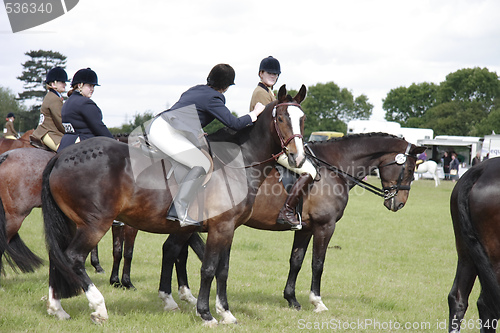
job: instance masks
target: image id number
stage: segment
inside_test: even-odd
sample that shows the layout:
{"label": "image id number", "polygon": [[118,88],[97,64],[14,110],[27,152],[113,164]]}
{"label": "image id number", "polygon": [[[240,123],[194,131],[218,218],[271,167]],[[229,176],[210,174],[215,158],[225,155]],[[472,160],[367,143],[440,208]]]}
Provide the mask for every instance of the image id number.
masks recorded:
{"label": "image id number", "polygon": [[53,8],[51,3],[43,3],[39,4],[35,3],[28,3],[6,2],[5,6],[7,14],[12,14],[10,13],[19,14],[23,14],[32,13],[30,14],[39,13],[52,13]]}

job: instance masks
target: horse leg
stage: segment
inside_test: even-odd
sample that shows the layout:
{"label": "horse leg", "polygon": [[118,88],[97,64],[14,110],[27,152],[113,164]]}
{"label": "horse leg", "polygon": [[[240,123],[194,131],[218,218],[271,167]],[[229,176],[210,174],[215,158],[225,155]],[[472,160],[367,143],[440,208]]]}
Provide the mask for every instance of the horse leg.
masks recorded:
{"label": "horse leg", "polygon": [[119,273],[120,263],[122,258],[124,238],[124,225],[118,224],[113,223],[112,227],[113,247],[113,262],[112,271],[110,277],[110,284],[118,288],[122,286],[121,282],[120,284]]}
{"label": "horse leg", "polygon": [[197,311],[204,321],[204,325],[210,327],[217,325],[217,320],[211,315],[209,307],[210,290],[213,279],[217,275],[217,293],[216,308],[218,313],[221,314],[223,323],[236,323],[236,319],[229,310],[227,299],[227,282],[230,250],[234,233],[234,228],[230,226],[221,226],[217,225],[213,231],[209,231],[207,240],[205,253],[202,264],[201,271],[201,279],[197,305]]}
{"label": "horse leg", "polygon": [[184,301],[194,306],[196,306],[197,301],[196,297],[193,296],[188,284],[187,269],[188,249],[189,245],[187,242],[182,248],[176,261],[175,260],[175,265],[178,284],[178,288],[179,298]]}
{"label": "horse leg", "polygon": [[454,333],[460,332],[460,326],[468,307],[468,299],[473,287],[477,275],[473,264],[467,259],[459,257],[456,274],[452,288],[448,296],[449,312],[449,318],[450,322],[449,327],[449,332]]}
{"label": "horse leg", "polygon": [[159,294],[160,299],[164,302],[164,311],[171,311],[179,309],[178,305],[174,300],[172,296],[172,290],[171,286],[172,282],[172,274],[174,265],[178,257],[188,240],[191,234],[170,234],[163,245],[162,252],[162,266],[160,279]]}
{"label": "horse leg", "polygon": [[312,232],[298,231],[294,233],[294,240],[290,257],[289,264],[290,265],[289,272],[286,284],[284,291],[284,298],[288,301],[289,307],[293,307],[297,310],[301,310],[301,305],[297,300],[295,294],[296,283],[297,277],[301,269],[304,258],[310,241],[312,236]]}
{"label": "horse leg", "polygon": [[122,275],[122,284],[125,288],[130,289],[137,290],[132,283],[130,278],[131,264],[132,260],[135,241],[138,231],[139,230],[127,225],[124,225],[124,255],[123,253],[124,263]]}
{"label": "horse leg", "polygon": [[322,301],[320,294],[322,273],[323,273],[324,263],[328,246],[335,229],[336,223],[335,221],[321,225],[316,225],[314,229],[313,254],[312,257],[312,275],[311,290],[309,300],[315,307],[314,312],[320,312],[328,310]]}
{"label": "horse leg", "polygon": [[491,310],[485,303],[483,299],[484,295],[483,296],[484,291],[482,291],[478,300],[477,305],[480,319],[482,323],[480,333],[495,333],[498,326],[498,319]]}
{"label": "horse leg", "polygon": [[91,254],[91,265],[95,268],[95,272],[100,274],[105,272],[103,268],[101,266],[99,261],[98,252],[98,247],[96,244],[96,247],[92,249]]}

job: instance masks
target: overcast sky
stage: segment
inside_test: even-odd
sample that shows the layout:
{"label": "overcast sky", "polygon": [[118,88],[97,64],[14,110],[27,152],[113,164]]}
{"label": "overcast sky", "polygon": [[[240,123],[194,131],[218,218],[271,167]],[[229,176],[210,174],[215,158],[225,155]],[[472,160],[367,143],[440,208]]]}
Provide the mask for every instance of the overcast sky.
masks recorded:
{"label": "overcast sky", "polygon": [[97,72],[101,86],[97,87],[92,98],[103,111],[105,123],[112,128],[132,120],[135,114],[147,111],[160,112],[175,103],[182,92],[194,85],[205,83],[208,72],[216,63],[229,63],[236,70],[236,84],[226,93],[227,107],[239,114],[247,113],[252,92],[258,81],[258,67],[262,58],[272,55],[280,61],[282,72],[276,88],[284,84],[293,89],[331,81],[351,91],[354,96],[365,94],[373,105],[376,120],[383,117],[382,100],[391,89],[425,81],[440,84],[448,74],[463,68],[484,67],[500,74],[500,0],[341,0],[268,1],[206,0],[169,1],[81,0],[77,6],[66,14],[52,21],[24,32],[12,33],[5,9],[0,7],[0,86],[7,87],[17,94],[23,90],[22,82],[16,79],[22,72],[21,64],[27,60],[25,52],[39,49],[57,51],[67,56],[67,71],[70,78],[78,69],[90,67]]}

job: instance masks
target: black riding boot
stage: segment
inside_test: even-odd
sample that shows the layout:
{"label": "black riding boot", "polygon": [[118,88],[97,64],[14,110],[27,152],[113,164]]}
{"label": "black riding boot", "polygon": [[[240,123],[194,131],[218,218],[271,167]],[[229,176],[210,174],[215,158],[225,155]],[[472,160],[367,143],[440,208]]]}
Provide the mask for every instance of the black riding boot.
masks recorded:
{"label": "black riding boot", "polygon": [[193,219],[188,215],[188,210],[191,203],[194,200],[195,196],[203,183],[206,172],[202,167],[193,167],[188,173],[181,183],[179,190],[168,212],[167,219],[172,220],[176,220],[180,222],[181,226],[186,226],[190,225],[201,226],[201,222]]}
{"label": "black riding boot", "polygon": [[305,191],[308,187],[313,181],[313,177],[308,173],[303,173],[295,183],[292,188],[286,200],[284,205],[280,211],[277,219],[277,223],[284,224],[288,224],[292,226],[292,229],[301,229],[301,222],[296,218],[295,209],[298,204],[300,199]]}

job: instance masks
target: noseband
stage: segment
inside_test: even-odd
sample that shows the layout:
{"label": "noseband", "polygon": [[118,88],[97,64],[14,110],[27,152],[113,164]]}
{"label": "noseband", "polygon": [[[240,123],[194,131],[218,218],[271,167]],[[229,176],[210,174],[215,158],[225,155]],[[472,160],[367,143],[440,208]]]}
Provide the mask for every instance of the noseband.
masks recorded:
{"label": "noseband", "polygon": [[293,139],[297,137],[301,139],[303,139],[303,135],[301,134],[294,134],[287,139],[285,140],[279,127],[277,123],[277,114],[276,109],[281,106],[295,106],[302,110],[302,109],[301,105],[295,102],[287,102],[283,103],[280,103],[275,106],[272,112],[273,122],[274,120],[275,129],[278,135],[282,149],[282,150],[279,154],[274,156],[278,156],[282,154],[286,151],[288,150],[287,146]]}
{"label": "noseband", "polygon": [[416,156],[410,155],[409,152],[411,148],[411,143],[408,143],[405,153],[401,153],[396,155],[394,160],[386,164],[379,167],[380,170],[383,167],[392,165],[397,164],[402,166],[401,171],[399,175],[398,180],[396,185],[389,186],[387,187],[383,187],[384,193],[384,199],[386,200],[391,199],[397,195],[400,190],[410,190],[411,186],[409,185],[401,185],[402,181],[403,180],[407,162],[407,157],[411,157],[416,159]]}

